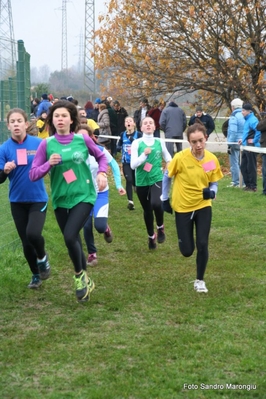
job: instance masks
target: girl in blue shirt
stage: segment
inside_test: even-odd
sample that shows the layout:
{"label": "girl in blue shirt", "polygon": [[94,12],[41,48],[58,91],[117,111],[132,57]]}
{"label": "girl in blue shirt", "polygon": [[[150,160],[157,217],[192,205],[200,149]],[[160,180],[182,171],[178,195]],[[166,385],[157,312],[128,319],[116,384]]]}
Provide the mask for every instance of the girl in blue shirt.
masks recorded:
{"label": "girl in blue shirt", "polygon": [[11,133],[11,137],[0,146],[0,184],[9,178],[9,197],[12,216],[18,233],[22,243],[24,255],[29,265],[33,276],[27,288],[36,289],[41,285],[43,280],[48,279],[50,275],[50,267],[47,255],[45,249],[45,244],[42,232],[45,222],[48,198],[43,179],[33,183],[29,178],[29,174],[34,156],[42,139],[27,134],[26,130],[28,126],[27,115],[22,109],[15,108],[10,110],[7,116],[7,126]]}

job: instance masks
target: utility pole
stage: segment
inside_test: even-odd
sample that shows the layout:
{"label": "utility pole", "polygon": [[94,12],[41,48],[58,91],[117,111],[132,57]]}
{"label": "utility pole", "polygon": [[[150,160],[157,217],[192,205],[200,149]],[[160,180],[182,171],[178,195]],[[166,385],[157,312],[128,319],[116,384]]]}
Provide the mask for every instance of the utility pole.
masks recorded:
{"label": "utility pole", "polygon": [[67,8],[66,6],[67,0],[62,0],[62,39],[61,58],[61,70],[67,70],[68,68],[68,61],[67,42]]}
{"label": "utility pole", "polygon": [[85,41],[84,52],[85,50],[84,57],[84,85],[89,89],[90,100],[92,100],[92,97],[95,97],[95,72],[94,61],[91,56],[91,53],[94,53],[95,47],[95,41],[94,37],[95,27],[95,0],[85,0]]}
{"label": "utility pole", "polygon": [[16,44],[14,36],[11,0],[0,0],[0,80],[3,80],[7,78],[15,75],[16,67],[17,53],[16,48]]}

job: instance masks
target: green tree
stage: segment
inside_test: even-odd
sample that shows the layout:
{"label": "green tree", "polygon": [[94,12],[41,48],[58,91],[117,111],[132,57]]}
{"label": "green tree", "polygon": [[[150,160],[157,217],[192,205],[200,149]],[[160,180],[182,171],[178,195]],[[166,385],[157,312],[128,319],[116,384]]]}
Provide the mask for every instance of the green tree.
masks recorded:
{"label": "green tree", "polygon": [[101,17],[101,29],[96,32],[97,43],[95,57],[97,69],[112,68],[115,72],[108,75],[111,87],[122,90],[126,87],[130,95],[138,98],[143,95],[154,96],[176,92],[180,94],[198,92],[203,93],[205,103],[217,109],[224,104],[230,105],[232,98],[238,97],[255,105],[258,111],[265,109],[266,103],[265,91],[266,45],[266,3],[262,0],[197,0],[166,1],[158,0],[142,0],[133,2],[129,0],[111,0],[107,14]]}

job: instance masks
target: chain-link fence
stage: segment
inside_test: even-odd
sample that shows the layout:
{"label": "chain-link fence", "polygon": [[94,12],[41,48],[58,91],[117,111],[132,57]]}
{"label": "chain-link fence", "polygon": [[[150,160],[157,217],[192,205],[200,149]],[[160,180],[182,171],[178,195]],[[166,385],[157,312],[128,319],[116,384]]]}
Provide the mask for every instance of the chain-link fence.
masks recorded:
{"label": "chain-link fence", "polygon": [[10,109],[17,107],[22,108],[30,116],[30,55],[26,52],[23,41],[19,40],[17,43],[18,51],[18,59],[16,63],[16,69],[15,73],[11,70],[8,72],[6,72],[6,76],[1,79],[0,84],[0,144],[4,142],[9,136],[6,124],[6,116]]}

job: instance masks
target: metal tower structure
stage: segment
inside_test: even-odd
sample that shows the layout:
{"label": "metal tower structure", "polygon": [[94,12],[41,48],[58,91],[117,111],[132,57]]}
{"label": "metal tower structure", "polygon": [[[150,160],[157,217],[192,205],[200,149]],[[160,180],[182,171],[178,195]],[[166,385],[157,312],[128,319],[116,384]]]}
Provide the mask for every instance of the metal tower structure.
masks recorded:
{"label": "metal tower structure", "polygon": [[94,61],[91,56],[92,53],[94,53],[95,45],[94,33],[95,31],[95,0],[85,0],[85,30],[84,63],[84,80],[85,86],[89,89],[89,93],[91,98],[95,95],[95,72]]}
{"label": "metal tower structure", "polygon": [[67,0],[62,0],[62,39],[61,58],[61,70],[67,70],[68,68],[68,61],[67,42],[67,10],[66,3],[67,5]]}
{"label": "metal tower structure", "polygon": [[14,37],[13,22],[12,13],[11,0],[0,0],[0,80],[5,79],[14,75],[16,68],[16,61],[17,57],[16,44]]}

